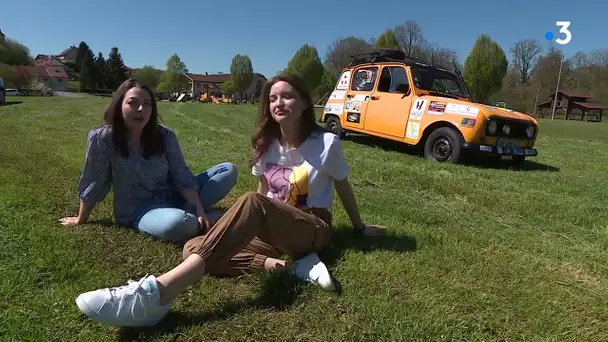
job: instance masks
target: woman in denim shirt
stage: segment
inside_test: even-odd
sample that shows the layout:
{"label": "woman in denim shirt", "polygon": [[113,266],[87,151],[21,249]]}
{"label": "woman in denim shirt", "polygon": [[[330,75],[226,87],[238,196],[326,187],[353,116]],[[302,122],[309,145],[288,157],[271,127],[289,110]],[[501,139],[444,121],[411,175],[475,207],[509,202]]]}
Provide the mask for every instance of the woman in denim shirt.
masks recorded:
{"label": "woman in denim shirt", "polygon": [[78,216],[61,218],[61,223],[66,226],[84,224],[95,205],[105,199],[112,185],[114,192],[114,216],[118,224],[132,227],[142,232],[170,241],[181,242],[189,240],[212,225],[204,211],[226,196],[236,183],[237,173],[235,166],[230,163],[218,164],[196,176],[192,174],[185,161],[175,134],[171,129],[157,123],[158,115],[154,94],[149,88],[130,78],[118,88],[106,110],[103,126],[89,132],[85,162],[78,186],[80,205]]}

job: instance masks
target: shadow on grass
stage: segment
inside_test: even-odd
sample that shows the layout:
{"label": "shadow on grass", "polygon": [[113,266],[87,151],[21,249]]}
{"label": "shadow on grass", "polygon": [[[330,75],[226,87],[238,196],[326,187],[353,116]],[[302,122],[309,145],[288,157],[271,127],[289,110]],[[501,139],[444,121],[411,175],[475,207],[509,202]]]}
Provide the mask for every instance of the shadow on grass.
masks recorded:
{"label": "shadow on grass", "polygon": [[[406,253],[413,251],[417,249],[417,243],[414,237],[407,235],[396,235],[390,234],[378,237],[367,237],[353,231],[351,227],[343,226],[334,230],[331,244],[328,248],[318,253],[320,257],[330,270],[340,261],[342,261],[348,251],[361,252],[366,253],[385,250]],[[342,294],[342,288],[339,279],[334,278],[337,288],[337,294]]]}
{"label": "shadow on grass", "polygon": [[422,156],[422,149],[418,146],[414,146],[399,142],[391,140],[368,135],[349,133],[342,139],[346,141],[351,141],[357,144],[365,145],[371,147],[380,148],[386,151],[393,152],[399,152],[418,156]]}
{"label": "shadow on grass", "polygon": [[22,101],[8,101],[6,102],[5,102],[4,106],[13,105],[17,105],[23,103]]}
{"label": "shadow on grass", "polygon": [[[169,312],[165,318],[154,327],[148,328],[120,328],[119,333],[119,339],[124,341],[129,340],[146,340],[156,336],[170,335],[190,326],[204,324],[211,321],[228,319],[242,313],[258,310],[286,310],[297,301],[305,286],[314,286],[301,282],[289,273],[280,271],[271,273],[263,272],[244,277],[260,288],[260,293],[258,297],[243,301],[231,301],[221,307],[210,312],[192,315],[188,315],[173,311]],[[339,227],[334,231],[331,246],[318,254],[330,269],[338,263],[348,251],[369,252],[380,250],[389,250],[401,252],[409,252],[415,250],[417,246],[416,241],[413,237],[405,235],[389,235],[381,237],[365,237],[353,232],[350,227]],[[338,287],[336,293],[341,295],[341,287],[339,281],[334,279]]]}
{"label": "shadow on grass", "polygon": [[559,168],[549,165],[536,162],[528,159],[524,162],[519,164],[515,164],[511,161],[507,160],[501,160],[498,158],[480,158],[482,159],[470,161],[469,165],[479,168],[484,169],[509,170],[510,171],[533,171],[556,172],[560,172]]}
{"label": "shadow on grass", "polygon": [[[498,169],[514,171],[536,171],[559,172],[560,168],[540,163],[527,159],[523,164],[514,164],[510,161],[506,160],[501,160],[497,158],[481,156],[477,158],[473,156],[467,156],[465,164],[479,168],[488,169]],[[423,158],[422,148],[419,146],[413,146],[398,142],[373,136],[349,134],[344,139],[358,144],[362,144],[367,146],[380,148],[386,151],[404,153],[417,156]]]}
{"label": "shadow on grass", "polygon": [[188,315],[174,311],[170,311],[156,326],[148,328],[121,328],[119,331],[119,340],[123,341],[142,340],[148,340],[154,337],[169,335],[174,334],[183,329],[195,325],[199,325],[218,320],[225,320],[242,313],[259,310],[284,310],[293,305],[302,292],[304,285],[293,276],[286,272],[274,272],[270,273],[260,273],[246,277],[253,283],[259,284],[261,294],[258,297],[243,301],[239,301],[233,300],[212,311],[200,314]]}

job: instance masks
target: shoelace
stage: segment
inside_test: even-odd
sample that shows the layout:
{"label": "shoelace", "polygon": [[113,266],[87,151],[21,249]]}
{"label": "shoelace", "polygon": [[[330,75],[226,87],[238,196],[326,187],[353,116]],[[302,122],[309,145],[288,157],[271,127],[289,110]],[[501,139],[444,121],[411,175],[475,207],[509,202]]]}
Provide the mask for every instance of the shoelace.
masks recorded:
{"label": "shoelace", "polygon": [[136,321],[141,321],[145,319],[147,315],[147,309],[144,303],[143,296],[141,295],[142,285],[146,281],[147,277],[142,277],[139,281],[128,280],[128,285],[109,289],[112,298],[116,298],[115,293],[120,291],[122,294],[119,299],[119,306],[116,315],[117,319],[125,303],[125,297],[135,295],[135,301],[139,301],[144,311],[143,319],[137,319],[134,309],[135,309],[135,304],[131,308],[131,317]]}

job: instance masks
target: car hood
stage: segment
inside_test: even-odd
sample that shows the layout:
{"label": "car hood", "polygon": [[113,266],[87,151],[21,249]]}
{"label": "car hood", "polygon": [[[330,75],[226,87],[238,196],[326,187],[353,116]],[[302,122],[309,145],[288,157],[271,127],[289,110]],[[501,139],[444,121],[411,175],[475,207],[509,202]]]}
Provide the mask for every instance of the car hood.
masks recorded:
{"label": "car hood", "polygon": [[479,114],[483,114],[486,118],[493,117],[500,117],[508,119],[522,120],[531,121],[538,124],[536,119],[528,114],[508,109],[477,103],[473,103],[468,101],[455,99],[450,99],[443,97],[437,97],[433,96],[428,99],[432,101],[446,102],[448,104],[454,104],[466,107],[471,107],[479,109]]}

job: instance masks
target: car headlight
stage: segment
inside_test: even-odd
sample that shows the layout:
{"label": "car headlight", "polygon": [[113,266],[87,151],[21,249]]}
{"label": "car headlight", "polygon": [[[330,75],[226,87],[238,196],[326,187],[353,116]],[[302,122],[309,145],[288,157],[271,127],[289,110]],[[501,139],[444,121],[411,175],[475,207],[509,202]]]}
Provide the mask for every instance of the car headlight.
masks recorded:
{"label": "car headlight", "polygon": [[497,130],[497,127],[498,125],[496,121],[490,121],[489,125],[488,126],[488,132],[491,134],[495,134]]}
{"label": "car headlight", "polygon": [[531,139],[534,137],[535,132],[535,128],[532,126],[531,126],[526,129],[526,134],[530,140]]}

